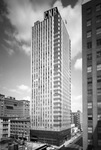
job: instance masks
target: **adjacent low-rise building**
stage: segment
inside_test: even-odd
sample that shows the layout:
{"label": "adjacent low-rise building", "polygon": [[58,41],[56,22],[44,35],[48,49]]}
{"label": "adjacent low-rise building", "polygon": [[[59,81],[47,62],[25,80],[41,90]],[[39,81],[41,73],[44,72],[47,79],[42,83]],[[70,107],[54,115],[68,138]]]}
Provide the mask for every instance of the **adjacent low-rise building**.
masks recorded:
{"label": "adjacent low-rise building", "polygon": [[24,118],[29,118],[30,114],[30,102],[27,100],[21,100],[23,103],[23,114]]}
{"label": "adjacent low-rise building", "polygon": [[13,97],[5,97],[5,95],[0,94],[0,140],[7,138],[11,136],[15,136],[17,135],[19,137],[23,137],[27,139],[29,139],[30,122],[29,110],[30,108],[30,102],[27,100],[17,100]]}
{"label": "adjacent low-rise building", "polygon": [[9,135],[10,131],[10,121],[8,117],[0,117],[0,141],[3,139],[8,138],[10,134]]}
{"label": "adjacent low-rise building", "polygon": [[13,97],[5,97],[5,95],[0,94],[0,116],[4,117],[2,116],[9,117],[13,117],[28,118],[29,116],[30,102],[27,100],[17,100]]}
{"label": "adjacent low-rise building", "polygon": [[10,122],[10,137],[25,138],[23,139],[29,140],[30,126],[30,120],[28,119],[11,119]]}
{"label": "adjacent low-rise building", "polygon": [[78,127],[80,130],[82,127],[82,115],[81,111],[78,110],[77,112],[71,112],[71,124],[75,124],[75,127]]}
{"label": "adjacent low-rise building", "polygon": [[9,137],[22,138],[28,140],[29,140],[30,130],[30,119],[25,119],[15,118],[11,117],[13,118],[5,117],[0,117],[0,141]]}

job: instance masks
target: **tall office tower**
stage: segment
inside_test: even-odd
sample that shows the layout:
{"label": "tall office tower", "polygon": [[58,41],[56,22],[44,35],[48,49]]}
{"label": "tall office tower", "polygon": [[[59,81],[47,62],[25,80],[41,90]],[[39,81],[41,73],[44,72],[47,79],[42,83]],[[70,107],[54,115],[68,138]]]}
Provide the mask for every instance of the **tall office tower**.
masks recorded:
{"label": "tall office tower", "polygon": [[82,39],[83,49],[82,53],[83,61],[83,115],[83,148],[84,150],[90,149],[94,148],[92,149],[96,150],[101,149],[101,0],[90,0],[82,5]]}
{"label": "tall office tower", "polygon": [[32,55],[31,53],[32,59],[32,89],[31,112],[31,129],[30,136],[31,140],[38,140],[42,142],[47,142],[53,144],[58,145],[62,144],[64,139],[70,137],[70,126],[71,120],[70,120],[71,98],[71,46],[69,36],[64,23],[59,13],[57,8],[56,7],[52,9],[45,12],[44,13],[44,20],[41,22],[37,21],[32,28]]}

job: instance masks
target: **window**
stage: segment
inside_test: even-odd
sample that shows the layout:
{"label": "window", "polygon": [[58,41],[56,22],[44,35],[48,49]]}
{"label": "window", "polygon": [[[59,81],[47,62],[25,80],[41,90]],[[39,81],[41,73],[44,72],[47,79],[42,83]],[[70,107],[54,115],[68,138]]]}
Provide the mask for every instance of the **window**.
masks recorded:
{"label": "window", "polygon": [[101,120],[101,115],[98,115],[98,120]]}
{"label": "window", "polygon": [[[100,95],[101,95],[101,87],[98,87],[97,90],[97,94]],[[101,105],[101,104],[97,105],[100,107]],[[101,108],[100,108],[100,109],[101,109]]]}
{"label": "window", "polygon": [[96,29],[96,34],[101,34],[101,27],[99,28]]}
{"label": "window", "polygon": [[92,139],[89,139],[88,142],[89,145],[92,145],[93,144]]}
{"label": "window", "polygon": [[88,74],[90,71],[91,73],[91,69],[93,68],[89,67],[87,69]]}
{"label": "window", "polygon": [[99,46],[101,45],[101,39],[97,39],[96,43],[98,47]]}
{"label": "window", "polygon": [[91,26],[91,20],[87,20],[87,27],[90,26]]}
{"label": "window", "polygon": [[88,127],[88,133],[92,133],[93,130],[92,127]]}
{"label": "window", "polygon": [[91,14],[92,11],[91,8],[88,8],[87,10],[87,14]]}
{"label": "window", "polygon": [[[98,146],[101,146],[101,140],[98,140]],[[101,133],[101,132],[100,131],[100,133]]]}
{"label": "window", "polygon": [[96,23],[97,23],[101,22],[101,15],[97,15],[99,16],[96,16]]}
{"label": "window", "polygon": [[87,93],[88,91],[88,95],[92,95],[92,89],[88,89]]}
{"label": "window", "polygon": [[87,60],[92,60],[92,54],[88,54],[87,56]]}
{"label": "window", "polygon": [[97,5],[96,6],[96,11],[100,11],[101,9],[101,3]]}
{"label": "window", "polygon": [[100,83],[101,81],[101,75],[97,76],[97,83]]}
{"label": "window", "polygon": [[91,31],[88,31],[87,34],[87,38],[90,38],[91,36]]}
{"label": "window", "polygon": [[6,106],[7,109],[13,109],[13,106]]}
{"label": "window", "polygon": [[98,51],[97,54],[97,58],[100,58],[101,56],[101,51]]}
{"label": "window", "polygon": [[101,64],[100,64],[98,65],[97,66],[97,71],[101,70]]}
{"label": "window", "polygon": [[92,48],[92,42],[88,42],[87,45],[88,50],[89,49]]}
{"label": "window", "polygon": [[88,84],[92,84],[92,77],[89,77],[87,80]]}
{"label": "window", "polygon": [[88,120],[92,120],[92,115],[89,115],[88,118]]}
{"label": "window", "polygon": [[92,103],[88,103],[88,108],[92,108]]}

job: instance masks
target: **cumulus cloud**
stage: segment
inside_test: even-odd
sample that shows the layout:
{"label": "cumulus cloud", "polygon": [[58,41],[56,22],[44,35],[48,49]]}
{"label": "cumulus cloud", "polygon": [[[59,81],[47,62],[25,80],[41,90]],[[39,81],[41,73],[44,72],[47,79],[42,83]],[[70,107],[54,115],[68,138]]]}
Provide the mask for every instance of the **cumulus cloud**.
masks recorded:
{"label": "cumulus cloud", "polygon": [[30,48],[31,50],[30,46],[23,44],[22,46],[22,50],[26,52],[25,53],[30,55]]}
{"label": "cumulus cloud", "polygon": [[2,45],[7,52],[10,56],[13,55],[14,51],[12,48],[7,47],[4,45]]}
{"label": "cumulus cloud", "polygon": [[4,22],[3,21],[3,19],[0,15],[0,23]]}
{"label": "cumulus cloud", "polygon": [[71,107],[72,111],[76,112],[78,110],[82,111],[82,101],[80,99],[79,101],[73,102],[72,101]]}
{"label": "cumulus cloud", "polygon": [[21,92],[15,89],[9,89],[10,92],[21,94]]}
{"label": "cumulus cloud", "polygon": [[8,51],[9,55],[12,55],[14,52],[14,50],[9,48]]}
{"label": "cumulus cloud", "polygon": [[22,84],[22,85],[17,86],[19,90],[23,91],[30,92],[30,88],[27,86]]}
{"label": "cumulus cloud", "polygon": [[82,58],[78,59],[77,59],[74,65],[74,68],[77,70],[82,70]]}
{"label": "cumulus cloud", "polygon": [[[23,51],[28,55],[30,55],[30,46],[27,44],[20,44],[20,42],[16,42],[18,41],[12,36],[12,38],[10,33],[6,31],[6,34],[10,37],[10,41],[9,39],[4,39],[5,42],[9,45],[10,49],[15,49],[15,46],[17,50]],[[10,50],[9,54],[11,52]],[[14,52],[14,51],[13,50],[13,52]]]}
{"label": "cumulus cloud", "polygon": [[[54,3],[53,7],[55,7],[57,6],[63,19],[66,20],[67,20],[67,29],[70,35],[72,47],[72,58],[74,58],[80,51],[81,53],[81,5],[80,0],[73,9],[70,5],[66,7],[63,7],[61,0],[36,0],[8,0],[10,1],[5,0],[7,7],[8,12],[7,17],[10,21],[13,26],[15,27],[15,31],[13,35],[14,35],[17,41],[24,41],[30,43],[31,37],[31,28],[34,24],[35,21],[40,20],[40,22],[43,18],[43,14],[46,10],[51,8],[53,3]],[[27,51],[29,55],[30,47],[24,45],[23,47],[22,45],[22,50],[25,50],[25,54]]]}
{"label": "cumulus cloud", "polygon": [[25,96],[27,97],[23,97],[23,100],[29,100],[30,102],[30,96]]}
{"label": "cumulus cloud", "polygon": [[74,98],[76,100],[81,100],[82,99],[82,95],[79,95]]}
{"label": "cumulus cloud", "polygon": [[26,0],[8,0],[10,1],[5,0],[5,1],[7,5],[8,12],[7,17],[10,21],[12,25],[16,28],[15,33],[15,38],[19,41],[23,40],[26,41],[30,41],[31,39],[31,28],[34,24],[34,22],[38,20],[42,20],[43,18],[43,12],[47,9],[49,9],[50,5],[50,0],[48,0],[46,4],[44,3],[46,5],[37,5],[39,4],[34,2],[36,1]]}
{"label": "cumulus cloud", "polygon": [[82,111],[82,95],[73,96],[72,94],[71,99],[71,108],[73,111],[77,111],[78,110]]}

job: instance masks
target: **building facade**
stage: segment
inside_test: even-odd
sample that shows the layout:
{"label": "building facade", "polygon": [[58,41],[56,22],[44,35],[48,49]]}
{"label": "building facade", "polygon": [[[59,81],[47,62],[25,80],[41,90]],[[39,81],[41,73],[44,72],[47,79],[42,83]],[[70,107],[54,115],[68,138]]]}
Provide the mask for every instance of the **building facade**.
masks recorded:
{"label": "building facade", "polygon": [[8,117],[16,117],[20,118],[18,117],[22,118],[26,118],[29,117],[29,112],[30,114],[29,110],[30,112],[30,102],[27,100],[17,100],[13,97],[5,97],[5,95],[1,95],[0,98],[0,116],[5,117],[3,116]]}
{"label": "building facade", "polygon": [[82,115],[81,111],[78,110],[77,112],[71,112],[71,124],[75,124],[75,127],[79,127],[77,128],[82,129]]}
{"label": "building facade", "polygon": [[[69,36],[64,23],[59,13],[57,8],[54,8],[45,12],[44,13],[44,20],[41,22],[37,21],[32,28],[32,90],[31,111],[31,139],[35,138],[33,136],[38,137],[39,140],[42,140],[42,138],[49,143],[51,143],[59,145],[62,141],[63,139],[59,143],[59,136],[63,135],[65,136],[61,138],[67,138],[66,137],[70,136],[70,124],[71,120],[70,119],[71,97],[71,46]],[[58,136],[58,138],[52,139],[54,134]],[[41,132],[44,136],[45,137],[41,137]],[[49,132],[51,136],[49,138]]]}
{"label": "building facade", "polygon": [[23,103],[23,117],[25,118],[29,118],[30,116],[30,101],[26,100],[21,100]]}
{"label": "building facade", "polygon": [[4,139],[8,138],[10,134],[10,121],[8,117],[0,117],[0,141],[2,141]]}
{"label": "building facade", "polygon": [[101,149],[101,0],[91,0],[87,2],[82,4],[82,46],[83,70],[83,149],[85,150],[94,148],[92,149],[96,150]]}
{"label": "building facade", "polygon": [[10,137],[14,137],[23,139],[28,140],[29,140],[30,132],[30,120],[28,119],[10,119]]}

